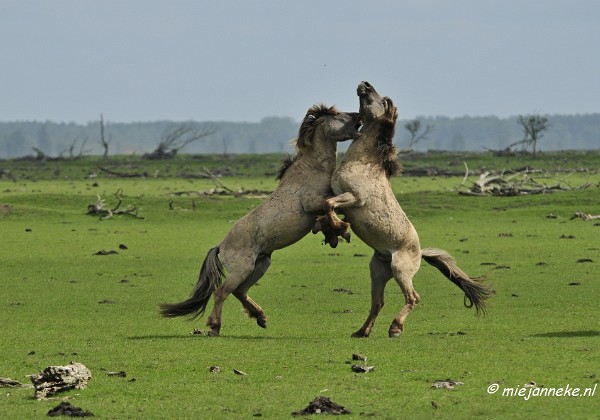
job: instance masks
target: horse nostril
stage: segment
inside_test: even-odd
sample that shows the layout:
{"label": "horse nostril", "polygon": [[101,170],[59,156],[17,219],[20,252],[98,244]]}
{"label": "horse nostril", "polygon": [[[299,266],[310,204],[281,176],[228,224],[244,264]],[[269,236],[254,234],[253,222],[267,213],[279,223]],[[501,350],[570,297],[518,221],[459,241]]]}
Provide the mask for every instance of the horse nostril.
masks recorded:
{"label": "horse nostril", "polygon": [[365,82],[367,81],[363,82],[365,86],[365,87],[369,88],[373,87],[368,83],[370,82]]}

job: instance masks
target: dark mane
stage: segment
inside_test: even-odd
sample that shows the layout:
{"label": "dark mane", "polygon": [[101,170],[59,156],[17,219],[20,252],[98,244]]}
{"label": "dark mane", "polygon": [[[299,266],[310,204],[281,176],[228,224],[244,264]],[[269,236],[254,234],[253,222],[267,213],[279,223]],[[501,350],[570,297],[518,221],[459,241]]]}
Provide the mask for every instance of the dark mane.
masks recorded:
{"label": "dark mane", "polygon": [[336,115],[338,112],[334,106],[328,107],[323,104],[317,104],[308,109],[307,113],[302,122],[299,131],[296,145],[300,150],[312,144],[314,132],[319,122],[319,118],[325,115]]}
{"label": "dark mane", "polygon": [[384,170],[388,178],[400,172],[401,167],[397,160],[397,151],[395,146],[392,141],[395,133],[395,121],[384,120],[379,123],[379,132],[376,137],[377,141],[377,155],[381,166]]}
{"label": "dark mane", "polygon": [[376,150],[380,166],[384,169],[387,179],[400,172],[401,167],[397,160],[397,150],[393,143],[393,139],[395,132],[395,126],[398,115],[397,110],[390,97],[384,97],[383,100],[385,104],[386,108],[384,115],[377,120],[379,124],[376,139],[377,143]]}
{"label": "dark mane", "polygon": [[297,156],[293,156],[289,155],[283,159],[282,164],[280,168],[277,173],[276,180],[281,180],[283,177],[285,173],[293,164],[296,160]]}

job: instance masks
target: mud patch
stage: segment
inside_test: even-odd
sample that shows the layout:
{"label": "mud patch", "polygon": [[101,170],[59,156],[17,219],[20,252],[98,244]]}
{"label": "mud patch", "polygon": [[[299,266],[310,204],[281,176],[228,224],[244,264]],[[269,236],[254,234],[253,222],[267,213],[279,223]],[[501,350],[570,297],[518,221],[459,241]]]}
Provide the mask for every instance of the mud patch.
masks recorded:
{"label": "mud patch", "polygon": [[12,208],[10,205],[6,204],[0,204],[0,215],[3,216],[7,216],[11,214],[12,212]]}
{"label": "mud patch", "polygon": [[94,416],[94,414],[89,411],[83,410],[82,408],[71,405],[69,402],[61,402],[59,405],[48,411],[47,415],[51,417],[60,416],[85,417]]}
{"label": "mud patch", "polygon": [[314,414],[331,414],[336,415],[351,414],[351,412],[344,407],[331,401],[328,397],[320,396],[311,401],[307,407],[300,411],[296,411],[291,414],[294,416],[302,416]]}
{"label": "mud patch", "polygon": [[91,255],[105,256],[108,255],[113,255],[118,254],[118,252],[114,250],[108,250],[110,251],[103,250],[101,250]]}

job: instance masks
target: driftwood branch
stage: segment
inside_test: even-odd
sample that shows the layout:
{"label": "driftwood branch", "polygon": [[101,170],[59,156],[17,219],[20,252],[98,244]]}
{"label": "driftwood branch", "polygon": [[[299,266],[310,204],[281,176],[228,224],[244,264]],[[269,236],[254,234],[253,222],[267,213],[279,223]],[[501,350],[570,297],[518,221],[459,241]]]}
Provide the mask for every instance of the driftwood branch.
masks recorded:
{"label": "driftwood branch", "polygon": [[248,196],[263,197],[268,195],[273,192],[268,190],[250,189],[240,188],[236,190],[225,189],[217,187],[207,190],[203,190],[197,191],[195,190],[177,191],[169,193],[174,196],[211,196],[215,195],[226,196],[232,196],[237,197]]}
{"label": "driftwood branch", "polygon": [[107,174],[123,178],[127,178],[146,177],[148,173],[124,172],[116,171],[109,169],[105,167],[99,167],[99,169],[103,172],[107,173]]}
{"label": "driftwood branch", "polygon": [[469,169],[467,164],[466,161],[463,161],[463,162],[465,169],[465,174],[462,181],[461,185],[463,185],[467,182],[469,174]]}
{"label": "driftwood branch", "polygon": [[585,221],[590,221],[600,219],[600,215],[593,215],[588,213],[584,213],[580,211],[577,211],[571,218],[571,220],[578,218],[580,218]]}
{"label": "driftwood branch", "polygon": [[111,218],[115,215],[129,215],[139,219],[144,219],[144,217],[138,214],[138,210],[135,204],[129,205],[123,209],[120,209],[123,199],[123,189],[119,189],[113,194],[117,200],[117,204],[111,208],[106,206],[106,201],[99,196],[97,196],[98,200],[94,203],[90,203],[87,208],[87,214],[90,215],[99,216],[101,221]]}
{"label": "driftwood branch", "polygon": [[[537,181],[531,177],[533,171],[526,169],[521,171],[505,173],[504,171],[498,173],[486,172],[481,173],[475,181],[470,181],[473,185],[469,188],[465,185],[468,181],[469,170],[465,162],[465,175],[461,184],[457,189],[459,194],[474,196],[485,196],[489,195],[498,196],[507,196],[530,195],[546,193],[557,191],[565,191],[588,188],[590,184],[586,184],[578,188],[574,188],[570,186],[565,187],[559,183],[552,185],[545,184]],[[538,170],[534,173],[540,173]]]}
{"label": "driftwood branch", "polygon": [[226,186],[225,185],[221,180],[221,179],[212,173],[208,168],[204,167],[203,168],[204,172],[207,174],[215,186],[231,193],[233,193],[233,190],[232,190]]}

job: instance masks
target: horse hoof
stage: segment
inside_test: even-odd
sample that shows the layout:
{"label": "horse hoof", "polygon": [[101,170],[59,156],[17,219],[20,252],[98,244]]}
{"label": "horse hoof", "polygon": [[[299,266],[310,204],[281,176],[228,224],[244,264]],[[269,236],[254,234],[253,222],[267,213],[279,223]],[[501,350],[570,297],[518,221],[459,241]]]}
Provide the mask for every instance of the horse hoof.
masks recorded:
{"label": "horse hoof", "polygon": [[209,331],[207,334],[207,336],[212,337],[217,337],[221,334],[219,332],[215,331]]}
{"label": "horse hoof", "polygon": [[351,235],[351,233],[349,232],[345,232],[342,234],[342,238],[348,243],[350,243]]}
{"label": "horse hoof", "polygon": [[325,244],[329,244],[331,248],[336,248],[339,242],[337,236],[333,235],[326,235],[325,240],[324,239]]}
{"label": "horse hoof", "polygon": [[267,327],[267,323],[266,319],[257,319],[257,325],[262,328],[266,329]]}
{"label": "horse hoof", "polygon": [[368,338],[369,336],[369,334],[365,334],[365,333],[361,331],[358,331],[352,334],[351,335],[352,338]]}
{"label": "horse hoof", "polygon": [[389,333],[389,337],[392,338],[400,337],[401,333],[400,331],[390,331]]}
{"label": "horse hoof", "polygon": [[312,229],[312,233],[315,234],[316,234],[322,230],[322,228],[321,223],[317,221],[314,225]]}

